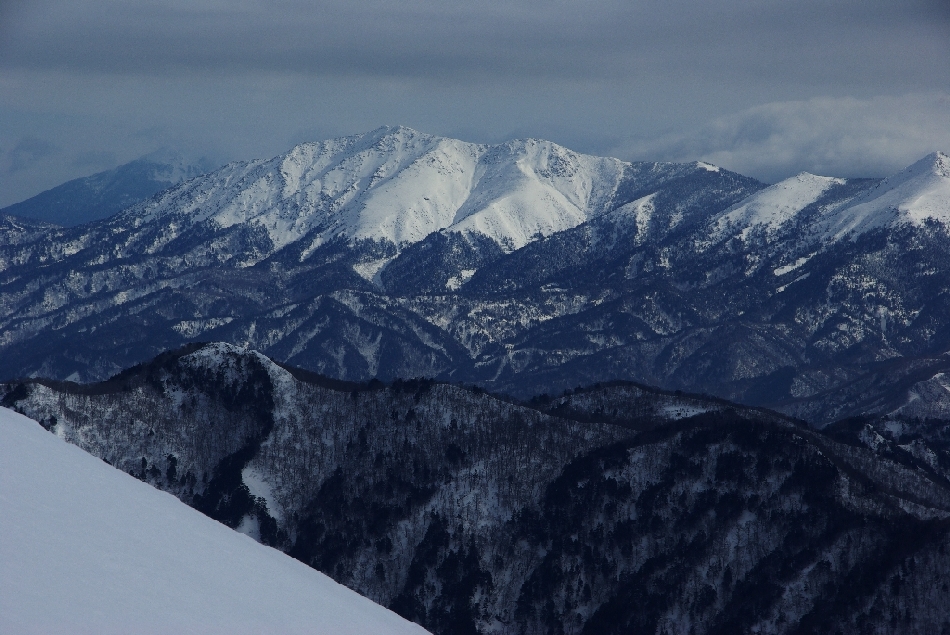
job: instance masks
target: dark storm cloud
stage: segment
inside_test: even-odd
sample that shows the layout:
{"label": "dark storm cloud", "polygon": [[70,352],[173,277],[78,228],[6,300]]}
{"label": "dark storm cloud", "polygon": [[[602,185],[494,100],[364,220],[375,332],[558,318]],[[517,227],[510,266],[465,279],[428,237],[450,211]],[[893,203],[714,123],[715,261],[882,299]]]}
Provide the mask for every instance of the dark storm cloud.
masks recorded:
{"label": "dark storm cloud", "polygon": [[[950,150],[950,62],[950,0],[484,0],[478,3],[442,0],[136,0],[0,0],[0,171],[7,171],[0,193],[0,207],[62,182],[166,146],[220,160],[272,156],[296,142],[364,131],[385,124],[404,124],[432,133],[488,143],[517,136],[545,137],[580,151],[646,159],[704,159],[772,181],[802,169],[833,174],[880,174],[936,149]],[[50,139],[62,150],[43,156],[12,151],[30,139]]]}
{"label": "dark storm cloud", "polygon": [[765,0],[698,1],[693,0],[639,1],[490,0],[474,4],[433,0],[300,2],[295,0],[122,2],[41,0],[20,11],[16,27],[5,32],[2,61],[5,66],[56,68],[131,73],[281,71],[336,75],[433,76],[467,81],[473,77],[635,77],[667,73],[720,76],[730,81],[860,82],[877,73],[879,81],[907,83],[950,78],[947,61],[950,12],[945,1],[911,0],[904,2],[803,0],[796,2]]}

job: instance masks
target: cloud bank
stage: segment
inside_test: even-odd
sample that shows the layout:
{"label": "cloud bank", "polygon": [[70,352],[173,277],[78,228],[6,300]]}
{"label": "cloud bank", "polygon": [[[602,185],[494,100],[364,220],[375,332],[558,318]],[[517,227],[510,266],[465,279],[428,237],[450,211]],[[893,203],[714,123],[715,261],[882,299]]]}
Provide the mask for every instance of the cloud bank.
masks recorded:
{"label": "cloud bank", "polygon": [[772,182],[803,171],[832,176],[855,177],[888,176],[932,151],[950,151],[950,93],[927,93],[866,99],[844,98],[815,98],[808,100],[769,103],[711,121],[699,128],[646,140],[634,141],[615,149],[615,153],[634,159],[684,161],[702,159],[738,172]]}
{"label": "cloud bank", "polygon": [[792,3],[782,0],[485,0],[477,4],[450,0],[140,0],[0,0],[0,207],[62,182],[125,162],[164,145],[222,160],[271,156],[295,142],[363,131],[385,124],[403,124],[433,133],[489,143],[516,136],[545,137],[580,151],[632,158],[708,160],[772,181],[800,169],[839,174],[878,174],[945,144],[946,95],[950,93],[950,6],[946,0],[803,0]]}

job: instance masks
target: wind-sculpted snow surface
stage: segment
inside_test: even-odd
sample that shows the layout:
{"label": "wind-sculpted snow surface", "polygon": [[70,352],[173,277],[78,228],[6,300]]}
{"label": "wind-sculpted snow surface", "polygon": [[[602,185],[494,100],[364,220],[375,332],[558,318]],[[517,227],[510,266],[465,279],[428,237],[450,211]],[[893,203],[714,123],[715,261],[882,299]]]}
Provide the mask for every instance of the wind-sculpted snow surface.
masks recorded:
{"label": "wind-sculpted snow surface", "polygon": [[40,633],[51,635],[143,633],[154,634],[342,634],[423,635],[426,631],[280,553],[260,545],[195,512],[168,495],[147,486],[47,433],[36,422],[0,407],[0,631],[11,634]]}
{"label": "wind-sculpted snow surface", "polygon": [[436,633],[821,632],[937,633],[950,626],[945,574],[950,562],[950,456],[946,434],[907,419],[844,423],[823,434],[771,412],[744,409],[725,402],[620,383],[592,387],[518,404],[470,388],[424,380],[352,385],[276,364],[260,354],[217,343],[189,347],[130,370],[106,383],[84,386],[31,381],[3,385],[3,403],[36,418],[52,432],[265,543],[273,545]]}

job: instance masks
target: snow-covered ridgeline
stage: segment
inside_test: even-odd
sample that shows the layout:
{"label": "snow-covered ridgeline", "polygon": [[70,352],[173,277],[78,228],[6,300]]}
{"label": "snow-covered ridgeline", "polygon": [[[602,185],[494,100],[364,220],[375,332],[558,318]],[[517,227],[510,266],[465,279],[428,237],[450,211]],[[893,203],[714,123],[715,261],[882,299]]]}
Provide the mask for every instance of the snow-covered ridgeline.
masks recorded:
{"label": "snow-covered ridgeline", "polygon": [[930,218],[946,224],[950,223],[950,157],[942,152],[934,152],[898,173],[883,180],[876,186],[865,192],[826,221],[823,227],[825,239],[831,241],[847,236],[855,236],[872,229],[903,224],[922,225]]}
{"label": "snow-covered ridgeline", "polygon": [[773,231],[791,220],[804,209],[815,202],[833,185],[846,183],[843,179],[818,176],[803,172],[796,176],[780,182],[752,195],[723,213],[712,225],[712,236],[716,238],[721,237],[729,230],[737,231],[740,238],[745,239],[754,228],[762,228],[768,231]]}
{"label": "snow-covered ridgeline", "polygon": [[314,232],[326,239],[341,234],[353,239],[388,240],[398,245],[416,242],[438,229],[483,233],[511,250],[522,246],[538,235],[546,235],[573,227],[606,210],[627,165],[620,160],[578,154],[550,142],[528,139],[487,146],[427,135],[404,127],[385,127],[360,135],[300,145],[285,154],[269,160],[233,163],[129,210],[125,217],[140,225],[160,216],[175,215],[194,222],[211,221],[222,228],[248,222],[265,229],[277,249]]}
{"label": "snow-covered ridgeline", "polygon": [[747,240],[752,232],[760,230],[772,234],[801,220],[801,213],[818,202],[820,209],[808,220],[810,240],[814,243],[831,244],[846,237],[855,237],[870,230],[908,224],[919,226],[931,219],[950,224],[950,157],[941,152],[935,152],[894,175],[887,178],[857,195],[849,194],[821,201],[834,187],[848,185],[848,180],[803,173],[780,182],[752,195],[725,211],[710,223],[708,236],[700,239],[700,244],[708,245],[733,236]]}
{"label": "snow-covered ridgeline", "polygon": [[114,633],[243,633],[422,634],[426,631],[300,563],[206,517],[170,496],[130,477],[43,430],[36,422],[0,407],[0,633]]}

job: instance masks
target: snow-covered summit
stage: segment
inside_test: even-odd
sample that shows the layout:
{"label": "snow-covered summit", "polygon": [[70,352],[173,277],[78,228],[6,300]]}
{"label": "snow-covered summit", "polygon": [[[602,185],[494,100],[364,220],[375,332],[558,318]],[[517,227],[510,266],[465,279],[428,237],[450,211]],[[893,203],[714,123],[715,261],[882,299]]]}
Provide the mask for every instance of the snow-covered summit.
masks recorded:
{"label": "snow-covered summit", "polygon": [[[869,230],[905,224],[921,225],[930,218],[950,225],[950,157],[942,152],[933,152],[902,171],[871,185],[866,185],[867,181],[819,176],[804,172],[755,193],[724,211],[710,223],[707,235],[699,239],[697,244],[708,246],[733,236],[746,240],[754,233],[762,231],[768,236],[803,220],[802,233],[794,240],[804,240],[817,246],[828,245],[847,237],[855,237]],[[806,220],[801,213],[812,209]]]}
{"label": "snow-covered summit", "polygon": [[34,421],[0,407],[0,628],[0,632],[57,634],[180,633],[278,633],[423,635],[426,631],[308,567],[206,517],[171,496],[137,480],[50,434]]}
{"label": "snow-covered summit", "polygon": [[277,249],[310,234],[316,244],[340,235],[353,239],[387,240],[399,245],[416,242],[438,229],[484,234],[508,249],[519,248],[534,238],[570,228],[605,211],[622,178],[625,162],[575,153],[551,142],[529,139],[488,146],[433,136],[403,127],[384,127],[364,134],[298,145],[287,153],[269,160],[233,163],[129,210],[125,216],[139,225],[170,214],[186,222],[209,222],[224,228],[246,222],[264,229]]}
{"label": "snow-covered summit", "polygon": [[794,218],[803,210],[814,203],[834,185],[841,185],[845,183],[844,179],[819,176],[804,172],[782,181],[750,196],[726,211],[713,223],[712,236],[721,237],[730,230],[737,232],[744,240],[754,228],[762,228],[768,231],[773,231]]}
{"label": "snow-covered summit", "polygon": [[219,166],[205,158],[192,158],[188,157],[180,151],[169,148],[161,148],[141,157],[137,162],[147,166],[152,170],[151,174],[154,180],[167,182],[170,186],[175,185],[209,172]]}
{"label": "snow-covered summit", "polygon": [[826,221],[823,234],[832,241],[847,236],[855,236],[872,229],[903,224],[921,225],[930,218],[946,224],[950,223],[950,156],[941,152],[934,152],[896,174],[885,179],[841,209]]}

